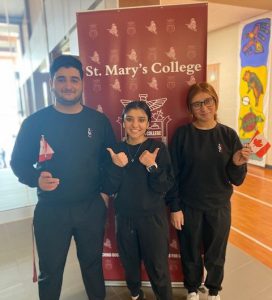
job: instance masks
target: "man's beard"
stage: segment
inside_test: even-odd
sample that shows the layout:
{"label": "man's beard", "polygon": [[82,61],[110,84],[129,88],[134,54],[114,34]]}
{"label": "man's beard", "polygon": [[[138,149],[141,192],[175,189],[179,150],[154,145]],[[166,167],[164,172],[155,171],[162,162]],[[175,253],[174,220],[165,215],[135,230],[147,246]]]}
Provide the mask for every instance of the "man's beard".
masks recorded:
{"label": "man's beard", "polygon": [[79,97],[73,100],[68,100],[58,97],[55,98],[58,103],[64,106],[71,106],[75,105],[80,102],[81,102],[82,98],[82,96]]}
{"label": "man's beard", "polygon": [[62,97],[61,97],[59,93],[53,89],[52,90],[53,94],[55,97],[55,101],[64,106],[73,106],[80,102],[81,102],[82,98],[82,92],[79,94],[77,98],[69,100],[67,100]]}

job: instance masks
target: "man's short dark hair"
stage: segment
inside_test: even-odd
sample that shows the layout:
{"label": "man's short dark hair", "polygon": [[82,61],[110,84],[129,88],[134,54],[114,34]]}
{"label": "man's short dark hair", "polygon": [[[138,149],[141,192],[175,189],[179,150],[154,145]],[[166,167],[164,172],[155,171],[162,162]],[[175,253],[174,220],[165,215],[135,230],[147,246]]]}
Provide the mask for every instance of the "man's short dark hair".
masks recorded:
{"label": "man's short dark hair", "polygon": [[82,64],[79,59],[74,56],[70,55],[61,55],[57,57],[56,57],[53,62],[50,68],[50,75],[52,79],[57,71],[61,68],[63,67],[68,68],[72,67],[78,70],[80,74],[80,78],[83,79],[83,71]]}

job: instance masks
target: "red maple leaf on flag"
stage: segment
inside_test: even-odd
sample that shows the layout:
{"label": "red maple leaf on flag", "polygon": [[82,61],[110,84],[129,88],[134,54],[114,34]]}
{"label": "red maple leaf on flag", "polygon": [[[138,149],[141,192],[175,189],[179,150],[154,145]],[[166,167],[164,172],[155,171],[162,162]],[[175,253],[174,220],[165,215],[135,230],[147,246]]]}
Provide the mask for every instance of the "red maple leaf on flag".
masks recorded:
{"label": "red maple leaf on flag", "polygon": [[257,139],[253,140],[254,145],[257,147],[262,147],[263,145],[263,144],[261,139],[259,139],[255,138]]}
{"label": "red maple leaf on flag", "polygon": [[43,162],[51,159],[54,153],[53,149],[51,147],[45,139],[43,134],[41,137],[40,144],[39,158],[38,160],[39,162]]}
{"label": "red maple leaf on flag", "polygon": [[259,158],[262,158],[267,152],[271,146],[269,142],[265,139],[264,135],[257,130],[251,140],[249,144],[251,147],[252,152],[256,154]]}

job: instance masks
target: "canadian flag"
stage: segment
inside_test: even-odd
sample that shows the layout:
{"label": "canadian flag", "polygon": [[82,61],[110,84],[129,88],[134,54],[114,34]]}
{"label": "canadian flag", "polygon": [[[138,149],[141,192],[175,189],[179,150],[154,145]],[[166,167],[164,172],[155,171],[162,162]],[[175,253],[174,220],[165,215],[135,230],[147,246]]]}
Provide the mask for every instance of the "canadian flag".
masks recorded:
{"label": "canadian flag", "polygon": [[261,133],[257,130],[251,140],[249,144],[253,153],[254,153],[260,158],[262,158],[267,152],[271,146],[269,142],[265,139],[262,133]]}
{"label": "canadian flag", "polygon": [[43,134],[41,137],[40,143],[39,160],[37,161],[42,162],[43,162],[51,159],[54,153],[53,149],[50,146],[46,140],[45,139]]}

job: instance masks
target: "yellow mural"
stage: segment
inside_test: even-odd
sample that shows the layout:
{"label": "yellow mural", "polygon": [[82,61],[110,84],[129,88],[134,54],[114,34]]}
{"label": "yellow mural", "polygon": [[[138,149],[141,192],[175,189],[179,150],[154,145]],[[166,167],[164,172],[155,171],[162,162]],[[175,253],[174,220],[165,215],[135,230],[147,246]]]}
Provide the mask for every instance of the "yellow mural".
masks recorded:
{"label": "yellow mural", "polygon": [[239,123],[239,135],[243,143],[247,143],[253,136],[256,131],[263,132],[265,120],[265,116],[263,110],[264,96],[266,91],[267,83],[267,67],[263,66],[257,67],[246,66],[241,69],[240,80],[240,108],[238,121]]}

